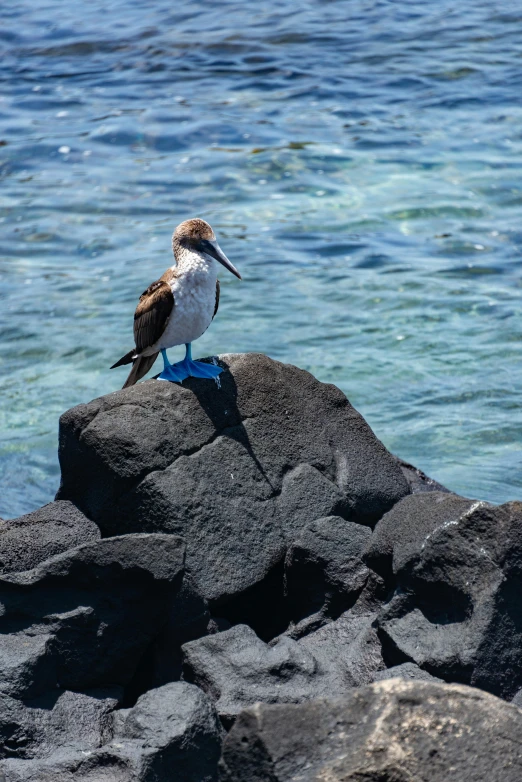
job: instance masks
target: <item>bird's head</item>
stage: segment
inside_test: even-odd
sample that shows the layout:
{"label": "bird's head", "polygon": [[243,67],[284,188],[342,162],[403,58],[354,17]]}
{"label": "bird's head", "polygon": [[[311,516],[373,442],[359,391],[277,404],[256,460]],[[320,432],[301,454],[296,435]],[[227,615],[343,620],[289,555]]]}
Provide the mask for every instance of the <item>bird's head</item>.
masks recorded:
{"label": "bird's head", "polygon": [[241,279],[240,273],[228,259],[221,249],[218,244],[213,230],[207,222],[199,218],[194,218],[185,221],[178,225],[173,234],[173,247],[175,255],[177,246],[178,247],[198,252],[211,257],[220,263],[237,277]]}

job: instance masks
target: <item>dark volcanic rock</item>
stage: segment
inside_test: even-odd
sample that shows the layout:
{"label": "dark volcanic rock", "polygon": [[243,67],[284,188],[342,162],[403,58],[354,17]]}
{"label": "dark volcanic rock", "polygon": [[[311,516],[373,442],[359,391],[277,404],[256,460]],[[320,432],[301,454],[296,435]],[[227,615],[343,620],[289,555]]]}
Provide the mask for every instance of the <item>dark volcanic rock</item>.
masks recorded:
{"label": "dark volcanic rock", "polygon": [[33,512],[15,519],[0,522],[0,573],[14,572],[32,569],[48,558],[81,544],[98,539],[100,535],[99,528],[69,501],[57,501],[48,504]]}
{"label": "dark volcanic rock", "polygon": [[379,522],[367,552],[367,563],[385,576],[391,574],[397,585],[393,597],[377,618],[388,664],[411,661],[434,675],[447,680],[468,683],[510,699],[522,685],[522,610],[520,599],[522,588],[522,504],[514,502],[495,507],[446,494],[431,493],[407,497]]}
{"label": "dark volcanic rock", "polygon": [[145,782],[172,782],[173,778],[185,782],[211,782],[217,778],[217,763],[221,752],[222,729],[215,709],[210,699],[198,688],[185,682],[176,682],[148,692],[139,698],[135,706],[119,715],[113,742],[104,748],[104,752],[113,752],[120,758],[127,758],[136,778]]}
{"label": "dark volcanic rock", "polygon": [[410,487],[411,494],[435,491],[439,491],[448,493],[451,491],[428,476],[421,470],[399,458],[395,457]]}
{"label": "dark volcanic rock", "polygon": [[339,517],[332,516],[316,520],[303,529],[288,549],[285,565],[285,578],[286,592],[291,616],[294,621],[318,612],[332,616],[337,616],[352,604],[365,585],[370,571],[362,560],[362,554],[371,537],[370,528],[347,521]]}
{"label": "dark volcanic rock", "polygon": [[14,701],[9,712],[0,699],[0,730],[11,716],[11,728],[23,709],[26,725],[32,717],[32,744],[20,747],[27,735],[13,732],[3,758],[9,758],[0,764],[8,782],[114,782],[170,782],[174,779],[186,782],[213,782],[217,775],[217,767],[221,746],[221,727],[212,703],[199,689],[189,684],[178,682],[150,691],[141,697],[132,709],[113,711],[116,701],[68,692],[60,696],[52,710],[35,707],[29,709]]}
{"label": "dark volcanic rock", "polygon": [[139,531],[180,533],[187,541],[187,564],[202,595],[216,605],[260,582],[283,556],[288,543],[295,539],[304,526],[320,516],[340,514],[351,521],[372,525],[410,490],[397,462],[378,440],[338,388],[320,383],[307,372],[257,354],[223,356],[220,363],[229,369],[221,377],[221,390],[213,382],[191,378],[182,385],[149,381],[74,408],[62,416],[60,427],[60,454],[62,481],[58,498],[71,500],[99,525],[105,535]]}
{"label": "dark volcanic rock", "polygon": [[334,697],[351,688],[367,684],[373,681],[376,672],[384,668],[381,647],[375,625],[375,614],[370,614],[359,611],[357,606],[352,610],[347,612],[334,621],[302,638],[298,643],[314,655],[321,669],[330,673],[331,683],[328,697]]}
{"label": "dark volcanic rock", "polygon": [[183,647],[184,657],[184,676],[204,690],[215,702],[219,713],[227,727],[242,709],[258,701],[269,702],[299,702],[325,693],[321,689],[322,681],[317,669],[317,662],[313,656],[291,639],[283,638],[274,647],[270,647],[258,638],[252,629],[244,625],[237,625],[229,630],[188,643]]}
{"label": "dark volcanic rock", "polygon": [[26,704],[5,695],[0,695],[0,758],[4,760],[10,758],[25,760],[47,755],[54,750],[72,747],[77,751],[87,752],[101,746],[112,738],[112,713],[117,705],[117,698],[109,691],[92,691],[88,694],[55,690]]}
{"label": "dark volcanic rock", "polygon": [[487,782],[519,782],[522,777],[522,754],[520,740],[522,732],[522,711],[488,694],[464,686],[390,680],[355,690],[343,699],[329,702],[323,700],[297,705],[257,705],[240,715],[225,742],[221,764],[221,782],[319,782],[323,780],[362,782]]}
{"label": "dark volcanic rock", "polygon": [[142,534],[100,540],[80,546],[43,562],[32,570],[0,577],[0,673],[0,691],[13,697],[28,699],[58,687],[77,690],[95,687],[124,686],[128,684],[144,651],[163,626],[181,582],[184,563],[184,543],[176,536]]}
{"label": "dark volcanic rock", "polygon": [[448,493],[432,492],[424,494],[412,494],[400,501],[381,520],[375,529],[364,556],[365,561],[376,572],[385,578],[389,578],[400,570],[402,563],[411,556],[415,556],[431,534],[436,528],[453,522],[472,507],[476,501]]}
{"label": "dark volcanic rock", "polygon": [[349,612],[337,620],[298,641],[283,635],[271,645],[264,644],[249,627],[238,625],[227,631],[191,642],[184,646],[184,675],[203,689],[215,700],[218,711],[225,724],[229,726],[240,711],[258,701],[269,703],[301,702],[322,696],[331,697],[347,692],[350,688],[371,682],[376,671],[384,667],[377,635],[372,626],[373,615],[352,616]]}
{"label": "dark volcanic rock", "polygon": [[180,589],[170,607],[165,625],[154,641],[147,654],[142,661],[135,682],[137,693],[141,694],[146,689],[157,688],[169,682],[180,679],[182,666],[182,653],[181,648],[183,644],[206,635],[213,631],[212,623],[207,604],[196,590],[192,581],[189,577],[185,576]]}

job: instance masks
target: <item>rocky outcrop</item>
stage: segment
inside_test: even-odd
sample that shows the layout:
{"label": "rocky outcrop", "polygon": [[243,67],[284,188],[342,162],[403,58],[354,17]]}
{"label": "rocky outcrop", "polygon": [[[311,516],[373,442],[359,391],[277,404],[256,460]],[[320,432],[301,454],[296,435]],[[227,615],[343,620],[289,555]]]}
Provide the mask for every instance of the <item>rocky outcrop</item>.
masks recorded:
{"label": "rocky outcrop", "polygon": [[[217,765],[221,749],[222,731],[214,708],[208,698],[197,688],[189,684],[178,682],[148,692],[140,698],[133,708],[115,711],[116,700],[67,692],[59,695],[51,710],[49,701],[26,709],[13,700],[14,707],[0,701],[0,728],[7,725],[11,733],[4,757],[10,758],[3,763],[3,772],[8,782],[114,782],[172,782],[174,777],[185,782],[214,782],[217,777]],[[27,735],[27,725],[32,727],[31,736]],[[24,732],[18,733],[13,729],[15,725]],[[26,711],[22,719],[20,711]]]}
{"label": "rocky outcrop", "polygon": [[263,643],[249,627],[238,625],[226,631],[184,645],[184,676],[198,685],[214,699],[219,713],[225,725],[229,728],[239,712],[259,701],[270,703],[299,703],[315,698],[342,694],[357,686],[371,682],[376,671],[384,668],[379,640],[372,626],[373,616],[345,614],[336,621],[308,635],[298,642],[284,635],[270,645]]}
{"label": "rocky outcrop", "polygon": [[291,617],[294,623],[312,615],[337,616],[344,610],[354,603],[365,585],[370,572],[362,559],[362,555],[371,538],[371,530],[359,524],[355,524],[338,517],[325,517],[317,520],[306,526],[289,546],[285,562],[285,591]]}
{"label": "rocky outcrop", "polygon": [[[487,711],[495,728],[488,738],[488,750],[501,761],[484,767],[495,781],[493,770],[519,769],[508,746],[519,712],[478,690],[454,687],[452,683],[470,684],[519,703],[522,690],[522,622],[519,601],[522,567],[522,504],[511,503],[498,507],[453,495],[419,470],[391,456],[337,388],[319,383],[307,373],[257,355],[222,357],[221,389],[213,381],[189,379],[181,385],[148,381],[73,409],[62,417],[60,435],[62,482],[57,501],[21,519],[0,523],[0,781],[16,782],[171,782],[173,767],[182,782],[217,782],[217,760],[225,729],[224,780],[349,779],[359,782],[433,782],[453,775],[484,740]],[[342,696],[341,707],[328,703]]]}
{"label": "rocky outcrop", "polygon": [[522,687],[522,616],[519,599],[522,574],[522,503],[514,502],[496,507],[446,494],[432,493],[407,497],[379,522],[366,552],[366,562],[395,585],[393,596],[382,608],[377,620],[388,657],[397,661],[408,660],[443,680],[468,683],[509,699]]}
{"label": "rocky outcrop", "polygon": [[223,356],[220,363],[227,367],[218,390],[213,382],[188,379],[182,385],[150,381],[74,408],[62,416],[60,424],[60,458],[63,476],[58,498],[71,500],[108,535],[136,532],[167,532],[181,535],[187,542],[187,565],[202,595],[215,604],[226,602],[264,579],[303,528],[320,517],[336,514],[350,521],[371,526],[410,490],[399,465],[372,433],[365,421],[335,386],[323,384],[304,371],[257,354]]}
{"label": "rocky outcrop", "polygon": [[100,533],[99,528],[69,501],[56,501],[26,515],[7,521],[0,521],[0,573],[18,572],[31,569],[50,557],[68,550],[78,545],[99,539]]}
{"label": "rocky outcrop", "polygon": [[522,753],[519,745],[522,728],[522,711],[488,694],[464,686],[402,681],[394,679],[356,690],[344,698],[330,702],[321,700],[296,706],[260,704],[242,713],[224,743],[221,778],[222,782],[318,782],[322,780],[352,780],[358,782],[411,782],[418,780],[432,782],[518,782],[522,777]]}
{"label": "rocky outcrop", "polygon": [[0,756],[3,760],[10,759],[18,762],[2,766],[4,771],[19,766],[20,770],[32,767],[24,762],[70,749],[74,754],[89,753],[111,739],[113,734],[113,712],[118,704],[118,691],[96,690],[84,693],[71,692],[56,689],[25,703],[5,695],[0,695]]}
{"label": "rocky outcrop", "polygon": [[183,572],[185,546],[179,537],[167,535],[136,534],[97,541],[83,545],[45,561],[32,570],[0,577],[1,634],[0,655],[0,691],[15,698],[28,699],[60,687],[80,690],[95,687],[125,687],[130,683],[143,653],[164,624],[169,606],[180,586]]}
{"label": "rocky outcrop", "polygon": [[132,709],[118,711],[113,741],[102,750],[106,753],[112,753],[117,757],[125,760],[138,780],[150,780],[156,782],[172,782],[174,776],[185,782],[211,782],[217,778],[216,769],[221,750],[222,730],[216,711],[212,703],[199,688],[185,682],[176,682],[148,692],[141,696]]}

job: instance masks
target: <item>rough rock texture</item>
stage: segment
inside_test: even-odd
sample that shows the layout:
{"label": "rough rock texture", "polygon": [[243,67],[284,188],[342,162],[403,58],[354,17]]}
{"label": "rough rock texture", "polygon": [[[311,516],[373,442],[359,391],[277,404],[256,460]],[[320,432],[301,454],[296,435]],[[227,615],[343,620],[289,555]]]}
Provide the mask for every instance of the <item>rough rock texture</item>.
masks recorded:
{"label": "rough rock texture", "polygon": [[77,690],[95,687],[124,686],[130,682],[143,653],[165,622],[169,608],[180,586],[184,563],[184,544],[177,536],[138,534],[101,540],[85,544],[45,561],[32,570],[0,577],[0,672],[0,692],[15,698],[32,698],[58,687]]}
{"label": "rough rock texture", "polygon": [[400,570],[403,562],[418,552],[425,542],[437,528],[452,524],[463,514],[467,512],[476,504],[474,500],[470,500],[450,493],[432,492],[433,493],[409,495],[396,504],[392,510],[385,515],[375,529],[364,555],[364,559],[370,567],[384,578],[390,578]]}
{"label": "rough rock texture", "polygon": [[15,519],[0,522],[0,573],[14,572],[32,569],[48,558],[81,544],[98,539],[100,535],[99,528],[69,501],[57,501],[48,504],[33,512]]}
{"label": "rough rock texture", "polygon": [[379,614],[378,623],[388,662],[411,661],[434,675],[447,680],[468,683],[510,699],[522,685],[522,609],[520,599],[522,583],[522,504],[515,502],[496,507],[434,492],[429,494],[411,496],[400,503],[378,524],[367,552],[367,562],[383,575],[391,571],[396,583],[395,593]]}
{"label": "rough rock texture", "polygon": [[399,465],[372,433],[365,421],[335,386],[322,384],[305,371],[256,354],[222,356],[219,362],[229,370],[221,375],[221,390],[207,380],[189,379],[182,385],[149,381],[79,406],[62,415],[60,426],[60,459],[63,479],[57,498],[73,500],[108,535],[140,531],[170,532],[182,535],[187,541],[187,564],[202,595],[217,604],[261,581],[283,556],[286,547],[306,525],[319,517],[335,514],[354,522],[372,525],[402,497],[411,491]]}
{"label": "rough rock texture", "polygon": [[297,622],[301,619],[315,613],[336,615],[353,603],[365,585],[370,571],[362,560],[362,554],[371,539],[371,532],[369,528],[334,516],[316,520],[304,528],[287,550],[285,565],[285,578],[286,594],[292,619]]}
{"label": "rough rock texture", "polygon": [[99,747],[112,738],[112,713],[118,702],[119,691],[91,691],[87,693],[54,690],[25,704],[6,695],[0,695],[0,759],[30,760],[58,749],[74,748],[78,752],[86,752]]}
{"label": "rough rock texture", "polygon": [[399,458],[395,458],[401,469],[410,487],[411,493],[419,493],[435,491],[449,492],[450,490],[428,476],[421,470]]}
{"label": "rough rock texture", "polygon": [[[199,689],[189,684],[178,682],[146,692],[131,709],[114,711],[116,701],[67,692],[59,696],[53,708],[24,707],[16,701],[0,701],[0,727],[11,731],[9,743],[4,745],[4,762],[0,764],[0,773],[4,773],[7,782],[77,782],[110,782],[172,782],[173,778],[189,782],[213,782],[216,778],[223,731],[212,703]],[[24,709],[32,719],[31,745],[27,740],[28,715],[22,721],[18,713]],[[17,719],[24,724],[25,735],[13,730]]]}
{"label": "rough rock texture", "polygon": [[[436,782],[443,780],[520,780],[520,713],[483,692],[442,685],[441,680],[473,685],[522,703],[522,503],[494,507],[452,494],[416,468],[390,455],[337,388],[319,383],[307,373],[257,355],[225,356],[221,390],[211,381],[190,379],[181,385],[150,381],[73,409],[62,417],[60,436],[62,483],[57,501],[27,517],[0,524],[0,782],[212,782],[217,782],[217,761],[224,728],[233,727],[225,748],[223,780],[321,780],[325,782]],[[345,696],[340,706],[316,699]]]}
{"label": "rough rock texture", "polygon": [[515,782],[522,780],[522,711],[486,693],[463,686],[390,680],[355,690],[344,699],[330,702],[322,700],[298,705],[257,705],[241,714],[224,742],[221,782],[309,782],[338,781],[349,782]]}
{"label": "rough rock texture", "polygon": [[227,631],[188,643],[183,648],[185,677],[199,686],[215,700],[218,711],[225,725],[229,726],[241,710],[259,701],[270,703],[298,703],[322,696],[339,695],[354,687],[371,682],[376,671],[384,668],[377,635],[372,626],[373,615],[352,616],[349,612],[337,620],[297,641],[283,635],[270,646],[262,642],[248,626],[238,625]]}
{"label": "rough rock texture", "polygon": [[160,782],[172,782],[173,778],[189,782],[210,782],[217,777],[217,762],[221,752],[222,729],[215,709],[211,701],[199,688],[185,682],[176,682],[148,692],[141,696],[133,708],[119,713],[113,741],[104,748],[104,752],[113,752],[118,757],[125,758],[138,780]]}
{"label": "rough rock texture", "polygon": [[395,666],[379,671],[374,675],[373,680],[374,682],[383,681],[392,678],[398,678],[406,680],[420,681],[437,682],[442,683],[442,680],[433,676],[412,663],[403,663],[403,664]]}
{"label": "rough rock texture", "polygon": [[196,590],[190,577],[185,576],[181,587],[169,609],[167,620],[160,632],[155,639],[142,663],[137,683],[137,695],[145,689],[157,688],[169,682],[177,680],[181,677],[182,659],[182,645],[188,642],[219,630],[211,626],[215,620],[211,619],[207,604]]}

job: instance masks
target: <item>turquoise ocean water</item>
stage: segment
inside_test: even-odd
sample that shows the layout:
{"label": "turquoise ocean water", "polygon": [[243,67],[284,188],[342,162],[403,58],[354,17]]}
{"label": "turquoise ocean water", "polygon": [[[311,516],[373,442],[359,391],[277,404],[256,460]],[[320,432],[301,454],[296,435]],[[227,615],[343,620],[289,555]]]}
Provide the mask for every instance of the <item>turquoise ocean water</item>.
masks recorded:
{"label": "turquoise ocean water", "polygon": [[516,3],[385,0],[205,2],[16,0],[0,8],[0,516],[13,517],[51,500],[58,485],[57,422],[64,409],[121,387],[126,372],[108,367],[132,346],[132,316],[138,295],[171,264],[170,240],[173,227],[188,216],[202,216],[211,222],[226,253],[245,276],[242,284],[223,270],[220,315],[195,347],[195,355],[256,350],[306,368],[322,380],[338,384],[387,446],[457,492],[497,502],[522,497],[522,304],[522,12]]}

